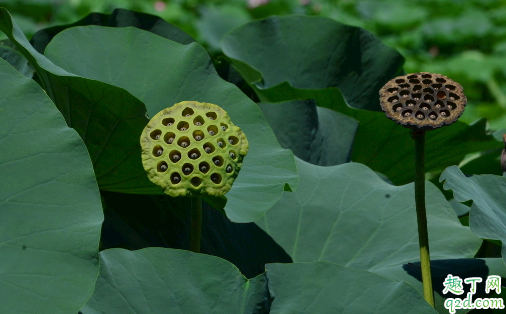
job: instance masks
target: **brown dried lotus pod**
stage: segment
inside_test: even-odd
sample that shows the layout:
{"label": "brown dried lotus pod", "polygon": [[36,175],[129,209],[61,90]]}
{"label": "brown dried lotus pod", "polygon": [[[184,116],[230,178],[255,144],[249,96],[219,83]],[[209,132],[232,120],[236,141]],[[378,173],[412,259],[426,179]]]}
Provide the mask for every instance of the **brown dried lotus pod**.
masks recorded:
{"label": "brown dried lotus pod", "polygon": [[229,191],[242,166],[242,162],[248,151],[249,145],[246,137],[239,127],[233,124],[226,111],[217,105],[192,101],[183,101],[161,111],[154,116],[145,127],[141,135],[140,141],[142,148],[142,162],[150,180],[164,189],[164,193],[174,197],[181,196],[200,196],[204,194],[215,196],[223,196]]}
{"label": "brown dried lotus pod", "polygon": [[460,117],[464,110],[467,103],[467,99],[460,84],[443,75],[426,72],[420,72],[397,77],[387,82],[380,90],[380,104],[387,117],[391,119],[397,123],[410,128],[420,130],[428,130],[437,128],[454,122]]}

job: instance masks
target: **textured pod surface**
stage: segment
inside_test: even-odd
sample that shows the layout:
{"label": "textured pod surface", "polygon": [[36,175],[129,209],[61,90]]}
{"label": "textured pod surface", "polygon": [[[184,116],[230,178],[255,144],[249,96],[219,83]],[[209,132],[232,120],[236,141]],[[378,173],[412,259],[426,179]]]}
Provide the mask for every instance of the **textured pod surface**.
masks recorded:
{"label": "textured pod surface", "polygon": [[163,188],[165,193],[173,197],[182,196],[195,196],[203,194],[215,196],[222,196],[229,191],[242,166],[242,161],[248,150],[248,142],[246,137],[239,127],[234,125],[225,111],[217,105],[192,101],[183,101],[161,111],[154,116],[143,130],[140,141],[142,148],[142,162],[150,180]]}
{"label": "textured pod surface", "polygon": [[467,103],[467,100],[461,85],[445,76],[438,74],[426,72],[420,72],[397,77],[386,83],[380,90],[380,100],[381,106],[387,117],[406,127],[417,129],[426,130],[435,129],[447,124],[450,124],[457,120],[463,112]]}

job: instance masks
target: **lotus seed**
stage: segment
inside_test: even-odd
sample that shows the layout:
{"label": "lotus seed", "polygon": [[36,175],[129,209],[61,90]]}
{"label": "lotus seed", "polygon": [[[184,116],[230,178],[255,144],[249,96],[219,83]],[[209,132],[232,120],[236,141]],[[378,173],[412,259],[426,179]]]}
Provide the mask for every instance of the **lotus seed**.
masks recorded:
{"label": "lotus seed", "polygon": [[162,149],[158,149],[157,151],[157,155],[160,156],[162,155],[163,151]]}
{"label": "lotus seed", "polygon": [[168,143],[170,144],[173,143],[174,139],[174,137],[172,137],[168,139]]}
{"label": "lotus seed", "polygon": [[155,138],[157,141],[160,137],[160,134],[159,134],[155,136]]}
{"label": "lotus seed", "polygon": [[223,142],[219,141],[221,142],[218,142],[218,146],[221,147],[223,147]]}
{"label": "lotus seed", "polygon": [[391,102],[395,102],[394,103],[398,101],[398,99],[395,99]]}
{"label": "lotus seed", "polygon": [[435,107],[437,108],[441,108],[441,105],[440,104],[436,104]]}
{"label": "lotus seed", "polygon": [[194,152],[195,153],[193,153],[189,156],[193,159],[194,159],[198,158],[198,154]]}
{"label": "lotus seed", "polygon": [[181,127],[180,131],[185,131],[188,129],[185,127]]}
{"label": "lotus seed", "polygon": [[180,181],[180,178],[178,176],[174,176],[173,179],[173,181],[178,182]]}
{"label": "lotus seed", "polygon": [[209,133],[210,135],[214,135],[215,134],[214,131],[210,130]]}
{"label": "lotus seed", "polygon": [[226,170],[229,174],[232,170],[232,167],[230,165],[228,166],[227,166]]}
{"label": "lotus seed", "polygon": [[396,111],[401,111],[402,109],[402,107],[398,107],[397,106]]}
{"label": "lotus seed", "polygon": [[411,103],[410,104],[409,102],[408,107],[413,107],[415,105]]}
{"label": "lotus seed", "polygon": [[234,140],[233,139],[229,139],[230,144],[234,144]]}
{"label": "lotus seed", "polygon": [[430,116],[431,119],[435,119],[437,117],[434,115],[430,115]]}
{"label": "lotus seed", "polygon": [[446,112],[442,111],[444,112],[441,112],[441,114],[442,116],[446,116]]}
{"label": "lotus seed", "polygon": [[231,158],[235,158],[235,153],[231,152],[230,155]]}
{"label": "lotus seed", "polygon": [[217,182],[218,181],[218,177],[213,177],[212,180],[213,182]]}
{"label": "lotus seed", "polygon": [[208,153],[209,153],[213,150],[209,147],[205,147],[205,151]]}
{"label": "lotus seed", "polygon": [[180,159],[180,156],[178,154],[174,154],[172,158],[172,159],[176,161]]}
{"label": "lotus seed", "polygon": [[198,141],[202,140],[202,136],[198,135],[194,137],[196,138],[195,139]]}
{"label": "lotus seed", "polygon": [[195,125],[200,126],[202,125],[202,123],[197,121],[195,124]]}
{"label": "lotus seed", "polygon": [[190,167],[186,167],[184,170],[184,172],[188,174],[189,173],[191,172],[191,168]]}
{"label": "lotus seed", "polygon": [[422,116],[424,115],[421,114],[417,115],[418,120],[419,119],[422,119],[424,117]]}
{"label": "lotus seed", "polygon": [[455,100],[455,98],[454,97],[450,97],[450,100]]}
{"label": "lotus seed", "polygon": [[201,166],[200,170],[203,172],[207,171],[207,167],[203,165],[204,166]]}
{"label": "lotus seed", "polygon": [[171,122],[167,123],[167,126],[172,126],[172,124],[174,123]]}
{"label": "lotus seed", "polygon": [[185,117],[190,117],[190,114],[186,114]]}
{"label": "lotus seed", "polygon": [[165,165],[161,165],[160,168],[162,171],[166,171],[167,170],[167,166]]}
{"label": "lotus seed", "polygon": [[406,117],[410,116],[411,113],[407,112],[405,113],[404,114],[405,118]]}
{"label": "lotus seed", "polygon": [[226,128],[227,127],[223,126],[221,127],[224,132],[226,129]]}
{"label": "lotus seed", "polygon": [[188,146],[188,143],[184,141],[185,142],[181,142],[180,146],[184,148]]}
{"label": "lotus seed", "polygon": [[214,118],[210,116],[208,117],[210,120],[214,120]]}
{"label": "lotus seed", "polygon": [[214,160],[214,163],[217,165],[221,164],[220,163],[220,161],[221,160],[218,159]]}
{"label": "lotus seed", "polygon": [[417,97],[412,98],[415,100],[419,100],[419,98]]}

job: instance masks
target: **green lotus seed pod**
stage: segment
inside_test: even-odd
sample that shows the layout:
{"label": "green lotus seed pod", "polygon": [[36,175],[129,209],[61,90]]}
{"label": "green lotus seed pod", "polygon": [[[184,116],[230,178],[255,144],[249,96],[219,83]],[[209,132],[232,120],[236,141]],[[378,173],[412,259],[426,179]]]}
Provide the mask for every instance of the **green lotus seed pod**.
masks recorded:
{"label": "green lotus seed pod", "polygon": [[223,196],[229,191],[241,168],[243,159],[246,155],[249,147],[247,139],[241,129],[233,124],[226,111],[214,104],[191,101],[183,101],[161,111],[152,118],[143,130],[140,140],[142,151],[142,163],[150,180],[163,188],[165,193],[173,197],[182,196],[200,196],[204,194],[215,196]]}

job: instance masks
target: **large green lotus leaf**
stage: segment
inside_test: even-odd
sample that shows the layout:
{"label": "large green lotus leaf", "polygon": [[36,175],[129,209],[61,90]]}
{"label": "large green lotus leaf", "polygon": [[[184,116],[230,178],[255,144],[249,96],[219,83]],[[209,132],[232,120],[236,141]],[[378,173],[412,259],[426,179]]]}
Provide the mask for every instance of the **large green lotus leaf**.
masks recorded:
{"label": "large green lotus leaf", "polygon": [[[109,192],[102,191],[105,220],[103,224],[101,240],[101,249],[114,248],[123,248],[134,250],[149,247],[163,247],[188,250],[190,246],[191,220],[191,198],[174,198],[167,195],[139,195]],[[232,223],[227,217],[204,202],[203,207],[201,247],[201,253],[212,255],[223,258],[232,263],[249,279],[264,272],[266,263],[291,263],[291,259],[283,249],[267,234],[254,223]]]}
{"label": "large green lotus leaf", "polygon": [[76,132],[67,127],[64,119],[47,96],[33,80],[24,77],[5,61],[0,58],[0,176],[2,183],[0,190],[0,313],[76,313],[92,294],[98,271],[98,246],[103,218],[100,197],[93,170],[86,148]]}
{"label": "large green lotus leaf", "polygon": [[136,12],[123,9],[115,9],[111,14],[95,13],[90,13],[89,15],[74,23],[55,26],[43,29],[35,33],[30,41],[33,46],[39,53],[43,54],[47,45],[56,34],[68,28],[76,26],[97,25],[111,27],[134,27],[148,31],[163,37],[177,42],[183,44],[187,44],[195,41],[192,37],[178,27],[167,22],[160,17],[144,13]]}
{"label": "large green lotus leaf", "polygon": [[271,104],[272,103],[260,103],[259,105],[266,119],[275,133],[279,143],[284,148],[288,148],[299,158],[312,164],[324,166],[336,165],[350,161],[352,147],[358,125],[357,121],[347,116],[326,108],[316,106],[315,100],[296,100],[288,102]]}
{"label": "large green lotus leaf", "polygon": [[[315,166],[297,159],[297,166],[300,178],[298,191],[291,193],[284,193],[281,199],[257,223],[280,244],[295,262],[330,261],[344,266],[366,270],[374,270],[419,260],[419,249],[413,184],[394,186],[385,182],[370,169],[361,164],[351,163],[328,167]],[[482,242],[466,227],[461,225],[452,208],[438,189],[432,183],[426,182],[426,198],[431,258],[436,259],[472,258]]]}
{"label": "large green lotus leaf", "polygon": [[241,274],[237,268],[223,259],[203,254],[198,254],[188,251],[159,248],[147,248],[142,250],[132,251],[120,249],[105,250],[100,253],[100,273],[93,296],[81,310],[82,314],[96,314],[100,313],[115,314],[171,314],[175,313],[188,314],[213,313],[222,314],[229,313],[233,314],[244,313],[268,313],[268,296],[266,279],[263,274],[249,280]]}
{"label": "large green lotus leaf", "polygon": [[445,180],[444,189],[452,189],[456,200],[462,202],[473,200],[469,216],[469,222],[471,230],[480,238],[498,240],[502,241],[502,256],[506,263],[506,178],[502,176],[492,175],[477,175],[467,178],[457,166],[453,166],[446,169],[440,176],[440,181]]}
{"label": "large green lotus leaf", "polygon": [[404,282],[394,281],[367,271],[353,269],[327,262],[316,262],[312,263],[278,264],[270,264],[266,266],[266,271],[270,292],[273,299],[270,314],[287,313],[316,313],[321,314],[330,313],[383,313],[387,314],[424,313],[437,313],[412,286]]}
{"label": "large green lotus leaf", "polygon": [[7,39],[0,44],[0,57],[6,61],[12,66],[19,72],[28,78],[32,78],[33,74],[33,70],[30,67],[28,62],[20,53],[10,46],[10,43]]}
{"label": "large green lotus leaf", "polygon": [[123,89],[98,81],[80,77],[66,71],[55,65],[45,57],[33,49],[5,9],[0,9],[0,29],[8,35],[17,48],[36,70],[42,86],[64,116],[68,126],[72,127],[80,134],[86,145],[93,163],[98,183],[101,189],[115,191],[131,193],[140,193],[161,194],[160,188],[152,184],[147,177],[141,163],[141,149],[139,143],[139,135],[148,121],[145,107],[139,100]]}
{"label": "large green lotus leaf", "polygon": [[[363,29],[346,25],[326,17],[314,17],[294,15],[285,17],[273,17],[248,23],[233,30],[224,36],[221,42],[222,49],[245,78],[257,88],[260,97],[265,101],[270,101],[262,95],[263,91],[285,82],[294,90],[301,89],[318,90],[337,86],[343,93],[348,103],[354,107],[380,111],[378,91],[386,82],[400,72],[404,59],[400,54],[380,41],[369,32]],[[283,100],[290,100],[295,98],[287,98]]]}
{"label": "large green lotus leaf", "polygon": [[[232,188],[226,195],[228,201],[225,208],[227,215],[232,221],[247,222],[256,220],[279,199],[286,183],[296,187],[297,178],[293,154],[288,150],[281,148],[257,105],[248,98],[235,86],[223,80],[218,76],[206,51],[199,45],[195,43],[185,46],[135,28],[108,28],[95,26],[70,28],[57,35],[46,48],[46,56],[58,65],[73,73],[108,83],[125,89],[145,103],[150,116],[154,116],[159,111],[181,101],[190,100],[216,104],[227,111],[233,123],[241,128],[247,137],[250,145],[248,155],[245,157],[241,171]],[[82,56],[76,60],[76,55]]]}

